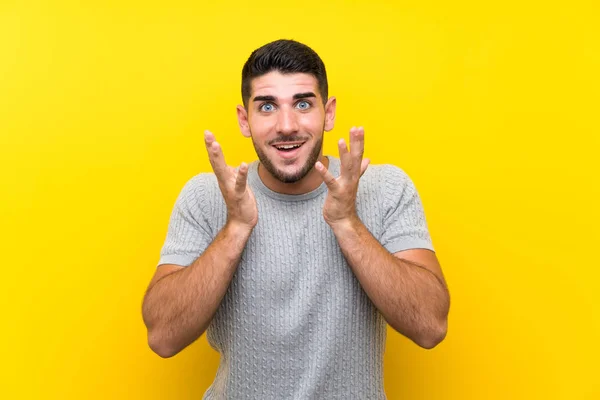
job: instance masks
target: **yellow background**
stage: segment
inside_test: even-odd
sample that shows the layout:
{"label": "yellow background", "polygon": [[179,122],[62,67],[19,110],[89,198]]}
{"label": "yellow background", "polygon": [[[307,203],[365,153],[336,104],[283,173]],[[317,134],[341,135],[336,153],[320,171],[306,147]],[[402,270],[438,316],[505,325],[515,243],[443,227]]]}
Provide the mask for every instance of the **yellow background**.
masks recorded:
{"label": "yellow background", "polygon": [[210,169],[201,135],[205,128],[215,132],[231,165],[256,159],[252,146],[239,132],[235,115],[242,65],[253,49],[276,38],[295,38],[315,48],[328,67],[331,94],[338,97],[337,129],[326,135],[325,152],[336,155],[335,144],[354,125],[366,126],[366,155],[376,163],[394,163],[410,174],[421,194],[433,240],[451,290],[452,302],[448,337],[439,347],[427,352],[390,330],[385,361],[385,385],[389,399],[599,399],[600,277],[597,255],[600,195],[598,182],[600,63],[599,3],[531,1],[486,2],[358,1],[290,2],[108,1],[102,2],[68,1],[0,1],[0,134],[2,279],[2,377],[0,397],[8,399],[199,399],[214,377],[219,356],[201,339],[172,359],[162,359],[149,350],[141,317],[141,299],[156,265],[175,198],[189,177]]}

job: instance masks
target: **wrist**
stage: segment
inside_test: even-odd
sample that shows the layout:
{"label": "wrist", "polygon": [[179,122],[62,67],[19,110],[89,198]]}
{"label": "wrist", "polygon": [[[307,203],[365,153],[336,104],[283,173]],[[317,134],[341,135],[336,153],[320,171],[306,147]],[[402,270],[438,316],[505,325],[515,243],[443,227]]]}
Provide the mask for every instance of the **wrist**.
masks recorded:
{"label": "wrist", "polygon": [[340,233],[340,234],[352,232],[357,230],[362,223],[361,219],[356,215],[354,215],[349,217],[337,220],[332,222],[327,222],[335,233]]}
{"label": "wrist", "polygon": [[224,229],[229,233],[235,236],[249,236],[253,229],[255,225],[251,225],[246,223],[240,222],[236,220],[232,220],[228,219],[225,225]]}

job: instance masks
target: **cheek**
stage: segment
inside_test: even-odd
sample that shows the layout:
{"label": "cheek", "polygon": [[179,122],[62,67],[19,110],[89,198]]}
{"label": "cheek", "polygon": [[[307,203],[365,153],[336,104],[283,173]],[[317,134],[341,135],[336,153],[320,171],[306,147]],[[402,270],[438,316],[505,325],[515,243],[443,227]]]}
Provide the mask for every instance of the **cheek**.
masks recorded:
{"label": "cheek", "polygon": [[275,126],[274,118],[256,117],[249,122],[249,126],[253,136],[256,140],[260,140],[267,137],[273,130]]}
{"label": "cheek", "polygon": [[324,116],[315,113],[314,115],[302,115],[299,119],[300,123],[304,128],[306,130],[314,134],[320,134],[323,129],[324,120]]}

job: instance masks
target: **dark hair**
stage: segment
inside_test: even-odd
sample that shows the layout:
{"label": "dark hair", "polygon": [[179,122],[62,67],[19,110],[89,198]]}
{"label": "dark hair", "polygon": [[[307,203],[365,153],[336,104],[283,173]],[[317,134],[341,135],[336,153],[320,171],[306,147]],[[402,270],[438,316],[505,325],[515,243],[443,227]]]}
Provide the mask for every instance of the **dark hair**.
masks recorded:
{"label": "dark hair", "polygon": [[283,74],[302,73],[307,73],[313,75],[317,80],[319,87],[319,91],[324,104],[328,101],[328,85],[325,66],[323,62],[316,52],[309,47],[303,44],[293,40],[285,40],[284,39],[271,42],[253,51],[242,69],[242,97],[243,103],[246,108],[251,94],[251,80],[273,71],[278,71]]}

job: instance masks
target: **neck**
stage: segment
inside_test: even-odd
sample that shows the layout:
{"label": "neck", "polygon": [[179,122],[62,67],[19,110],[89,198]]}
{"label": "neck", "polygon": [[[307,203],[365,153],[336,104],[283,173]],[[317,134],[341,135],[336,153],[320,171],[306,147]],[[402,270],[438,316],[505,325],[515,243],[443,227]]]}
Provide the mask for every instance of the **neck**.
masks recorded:
{"label": "neck", "polygon": [[[267,171],[261,163],[259,163],[258,170],[258,174],[264,185],[271,190],[278,193],[295,195],[308,193],[318,188],[323,183],[323,179],[317,170],[313,166],[307,174],[303,178],[296,182],[290,183],[286,183],[282,182],[271,175],[271,173]],[[320,161],[327,169],[329,165],[329,159],[325,156],[321,155]]]}

